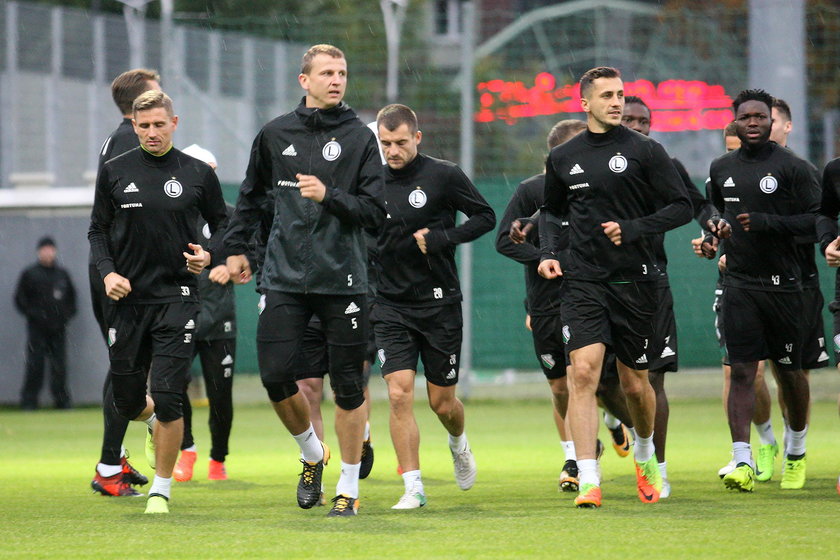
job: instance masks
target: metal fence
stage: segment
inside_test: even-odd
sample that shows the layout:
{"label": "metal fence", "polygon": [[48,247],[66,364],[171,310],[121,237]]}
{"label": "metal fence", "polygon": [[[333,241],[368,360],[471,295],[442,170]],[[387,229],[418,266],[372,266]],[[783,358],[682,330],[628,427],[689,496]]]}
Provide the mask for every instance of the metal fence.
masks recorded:
{"label": "metal fence", "polygon": [[176,140],[183,145],[198,143],[214,152],[219,160],[220,179],[238,183],[246,166],[250,144],[257,130],[269,119],[285,110],[298,99],[297,62],[306,47],[299,44],[252,37],[239,33],[176,25],[163,53],[160,21],[142,20],[130,32],[143,34],[142,50],[132,54],[126,17],[20,2],[0,2],[0,105],[0,188],[29,180],[52,186],[73,186],[92,185],[96,168],[98,150],[107,135],[119,124],[121,117],[111,98],[109,86],[112,79],[135,63],[155,69],[171,68],[170,75],[163,74],[163,87],[173,98],[181,120]]}

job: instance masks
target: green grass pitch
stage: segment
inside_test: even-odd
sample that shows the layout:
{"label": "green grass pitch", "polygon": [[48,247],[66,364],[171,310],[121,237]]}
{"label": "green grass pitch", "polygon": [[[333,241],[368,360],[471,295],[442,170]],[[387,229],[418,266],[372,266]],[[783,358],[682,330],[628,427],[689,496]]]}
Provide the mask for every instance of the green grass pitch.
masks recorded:
{"label": "green grass pitch", "polygon": [[[835,487],[840,468],[836,404],[826,401],[814,403],[808,450],[808,483],[802,491],[780,491],[778,474],[748,495],[726,491],[715,473],[729,458],[730,444],[719,400],[675,400],[672,405],[668,452],[672,497],[650,506],[637,500],[631,458],[620,459],[609,446],[602,460],[604,503],[600,510],[575,510],[571,495],[556,490],[562,455],[546,400],[501,401],[475,400],[467,403],[468,434],[479,466],[475,488],[465,493],[456,487],[445,434],[423,401],[416,408],[421,431],[421,461],[429,504],[420,510],[391,511],[403,488],[388,435],[386,402],[375,402],[372,422],[376,461],[371,477],[361,483],[361,509],[358,518],[327,519],[325,507],[304,511],[296,506],[295,487],[299,470],[295,445],[266,403],[237,406],[228,465],[230,481],[206,481],[206,459],[210,444],[206,424],[207,409],[195,409],[196,433],[200,456],[194,482],[174,484],[169,516],[143,516],[145,498],[108,498],[92,494],[88,486],[98,457],[101,417],[97,409],[34,413],[0,410],[0,558],[539,558],[763,558],[836,558],[840,503]],[[126,439],[136,467],[152,478],[142,452],[143,429],[133,424]],[[324,471],[328,494],[333,494],[338,472],[338,454]],[[336,445],[329,415],[328,441]]]}

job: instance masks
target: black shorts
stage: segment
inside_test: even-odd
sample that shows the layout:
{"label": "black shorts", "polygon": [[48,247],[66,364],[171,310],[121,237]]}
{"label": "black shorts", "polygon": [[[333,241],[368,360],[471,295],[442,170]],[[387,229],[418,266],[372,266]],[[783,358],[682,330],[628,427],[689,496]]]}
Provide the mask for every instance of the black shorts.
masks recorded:
{"label": "black shorts", "polygon": [[611,344],[617,359],[629,367],[639,370],[647,370],[649,366],[650,343],[653,337],[653,323],[656,306],[656,282],[638,282],[616,283],[580,281],[566,279],[563,288],[561,313],[564,319],[563,336],[567,353],[595,343]]}
{"label": "black shorts", "polygon": [[563,322],[560,314],[531,316],[532,335],[535,353],[544,374],[548,380],[561,378],[567,374],[566,368],[568,364],[562,333]]}
{"label": "black shorts", "polygon": [[[297,379],[323,379],[329,372],[329,361],[327,341],[321,321],[314,315],[305,330],[302,344],[299,355]],[[365,355],[365,362],[372,363],[376,353],[375,344],[371,350],[372,333],[368,337],[368,344]],[[370,368],[363,368],[363,385],[367,387],[370,375]],[[372,328],[368,329],[372,332]]]}
{"label": "black shorts", "polygon": [[189,381],[189,370],[194,350],[195,322],[200,306],[197,302],[169,303],[134,305],[122,304],[113,306],[108,315],[108,339],[111,370],[115,375],[149,371],[150,391],[184,393]]}
{"label": "black shorts", "polygon": [[329,373],[329,362],[326,337],[321,323],[318,318],[313,316],[306,328],[304,332],[301,347],[298,356],[297,379],[318,378],[322,378]]}
{"label": "black shorts", "polygon": [[462,337],[462,315],[460,302],[451,304],[425,308],[398,307],[379,302],[376,306],[372,320],[376,338],[381,369],[383,376],[396,371],[405,370],[417,371],[418,357],[422,359],[427,382],[439,386],[450,386],[457,383],[459,375],[459,366]]}
{"label": "black shorts", "polygon": [[669,285],[663,284],[657,287],[657,307],[654,319],[654,335],[651,345],[651,359],[649,369],[656,372],[676,372],[678,368],[678,348],[677,329],[673,306],[673,297]]}
{"label": "black shorts", "polygon": [[803,290],[803,312],[804,320],[803,324],[805,337],[803,343],[802,368],[809,370],[823,368],[829,366],[829,357],[826,349],[824,323],[822,314],[824,302],[819,286],[807,287]]}
{"label": "black shorts", "polygon": [[331,385],[362,384],[364,353],[367,342],[367,305],[365,295],[341,295],[303,294],[269,291],[265,299],[265,307],[259,316],[257,332],[257,346],[260,371],[263,383],[277,383],[294,382],[298,377],[298,369],[303,359],[302,352],[310,320],[314,314],[320,319],[325,343],[317,346],[326,349]]}
{"label": "black shorts", "polygon": [[225,379],[232,378],[235,366],[236,346],[236,338],[228,339],[214,339],[198,340],[195,345],[193,351],[193,362],[198,355],[201,366],[203,376],[205,380],[210,379]]}
{"label": "black shorts", "polygon": [[739,288],[726,286],[722,297],[723,317],[726,333],[726,349],[731,364],[746,363],[766,359],[770,359],[777,363],[781,369],[789,370],[800,369],[802,364],[802,351],[803,299],[802,292],[774,292]]}

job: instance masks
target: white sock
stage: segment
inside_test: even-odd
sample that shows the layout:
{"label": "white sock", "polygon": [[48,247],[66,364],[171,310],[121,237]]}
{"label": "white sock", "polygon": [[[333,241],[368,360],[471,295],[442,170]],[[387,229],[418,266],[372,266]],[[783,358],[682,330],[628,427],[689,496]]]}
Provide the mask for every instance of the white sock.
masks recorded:
{"label": "white sock", "polygon": [[127,458],[127,455],[126,450],[124,446],[121,446],[121,451],[120,458]]}
{"label": "white sock", "polygon": [[653,443],[653,432],[651,436],[646,438],[638,437],[635,439],[634,454],[634,459],[640,463],[648,460],[655,454],[655,447]]}
{"label": "white sock", "polygon": [[573,441],[561,441],[561,445],[564,451],[566,461],[570,460],[575,461],[576,459],[576,453],[575,446]]}
{"label": "white sock", "polygon": [[359,473],[361,463],[353,464],[348,464],[341,461],[341,474],[336,489],[337,495],[343,495],[352,498],[359,498]]}
{"label": "white sock", "polygon": [[309,427],[305,432],[293,436],[300,448],[303,460],[310,463],[316,463],[324,459],[324,451],[320,441],[315,433],[314,428],[311,423]]}
{"label": "white sock", "polygon": [[369,441],[370,439],[370,426],[369,422],[366,422],[365,425],[364,437],[364,441]]}
{"label": "white sock", "polygon": [[579,471],[579,481],[580,487],[588,483],[600,486],[600,483],[597,464],[597,460],[593,459],[589,459],[585,460],[578,460],[577,463]]}
{"label": "white sock", "polygon": [[776,440],[772,428],[772,421],[768,420],[767,422],[760,424],[754,424],[755,427],[762,445],[772,445],[776,443]]}
{"label": "white sock", "polygon": [[790,433],[790,441],[787,453],[787,455],[794,456],[804,455],[806,451],[805,441],[808,428],[807,425],[803,430],[798,432],[791,430]]}
{"label": "white sock", "polygon": [[621,423],[616,417],[609,413],[610,412],[604,411],[604,422],[605,426],[609,429],[615,429],[619,427]]}
{"label": "white sock", "polygon": [[732,446],[733,452],[733,459],[735,462],[736,466],[741,463],[746,463],[754,468],[754,464],[751,452],[751,447],[749,443],[745,442],[733,442]]}
{"label": "white sock", "polygon": [[424,488],[421,476],[421,470],[414,470],[412,471],[405,472],[401,475],[404,481],[405,493],[418,493],[424,494]]}
{"label": "white sock", "polygon": [[150,417],[144,421],[147,425],[150,430],[154,430],[154,426],[157,420],[156,418],[156,414],[152,413]]}
{"label": "white sock", "polygon": [[634,427],[629,427],[631,428],[628,428],[632,435],[633,440],[634,444],[638,439],[638,435]]}
{"label": "white sock", "polygon": [[182,451],[196,452],[197,450],[197,449],[195,445],[193,445],[189,447],[181,450]]}
{"label": "white sock", "polygon": [[459,436],[454,436],[449,433],[449,446],[452,452],[457,454],[467,450],[469,447],[465,431]]}
{"label": "white sock", "polygon": [[96,469],[99,475],[103,477],[110,477],[116,475],[122,471],[122,465],[109,465],[102,463],[98,463]]}
{"label": "white sock", "polygon": [[658,465],[662,480],[667,480],[667,462],[659,462]]}
{"label": "white sock", "polygon": [[168,499],[170,496],[171,490],[172,478],[163,478],[155,475],[153,480],[152,485],[149,491],[149,495],[154,494],[159,494],[164,496]]}

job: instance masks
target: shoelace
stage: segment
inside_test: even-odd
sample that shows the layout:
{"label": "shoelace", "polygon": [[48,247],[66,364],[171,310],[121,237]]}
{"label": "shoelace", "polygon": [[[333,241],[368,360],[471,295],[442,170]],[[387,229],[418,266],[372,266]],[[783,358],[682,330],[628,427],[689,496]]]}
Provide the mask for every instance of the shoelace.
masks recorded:
{"label": "shoelace", "polygon": [[457,453],[455,459],[456,465],[459,470],[469,470],[469,450]]}
{"label": "shoelace", "polygon": [[308,485],[313,484],[317,465],[312,465],[301,459],[301,463],[303,464],[303,470],[301,474],[304,484]]}
{"label": "shoelace", "polygon": [[343,511],[347,510],[350,506],[352,499],[341,495],[339,495],[332,500],[333,504],[334,504],[333,509],[337,511]]}

